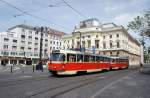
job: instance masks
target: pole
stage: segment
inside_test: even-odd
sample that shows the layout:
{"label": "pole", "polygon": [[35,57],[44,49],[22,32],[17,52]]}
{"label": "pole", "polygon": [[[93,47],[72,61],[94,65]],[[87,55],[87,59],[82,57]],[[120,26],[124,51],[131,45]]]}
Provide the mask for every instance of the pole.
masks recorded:
{"label": "pole", "polygon": [[40,50],[39,57],[40,55],[39,59],[41,62],[42,58],[42,52],[43,40],[43,32],[44,28],[42,26],[40,29],[41,33],[40,44]]}
{"label": "pole", "polygon": [[79,32],[80,34],[80,53],[81,51],[81,32]]}

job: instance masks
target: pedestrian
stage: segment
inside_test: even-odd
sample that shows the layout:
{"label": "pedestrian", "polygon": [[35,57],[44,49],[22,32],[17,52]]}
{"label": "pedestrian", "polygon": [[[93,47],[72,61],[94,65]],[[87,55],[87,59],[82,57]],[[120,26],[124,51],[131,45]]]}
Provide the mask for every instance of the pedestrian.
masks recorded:
{"label": "pedestrian", "polygon": [[43,73],[43,65],[41,60],[39,63],[39,67],[41,71],[42,70]]}
{"label": "pedestrian", "polygon": [[140,63],[140,72],[143,72],[143,65],[144,64]]}
{"label": "pedestrian", "polygon": [[143,67],[143,65],[144,64],[140,63],[140,67]]}

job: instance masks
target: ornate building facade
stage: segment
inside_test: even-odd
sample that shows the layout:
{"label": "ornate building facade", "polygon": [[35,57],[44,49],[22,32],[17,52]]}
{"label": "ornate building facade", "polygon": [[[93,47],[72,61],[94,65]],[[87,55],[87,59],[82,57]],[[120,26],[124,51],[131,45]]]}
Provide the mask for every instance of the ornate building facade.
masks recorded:
{"label": "ornate building facade", "polygon": [[81,51],[96,53],[96,54],[112,56],[128,57],[130,65],[139,65],[141,56],[141,47],[138,41],[131,36],[123,26],[119,26],[113,23],[110,23],[102,24],[96,19],[87,19],[89,20],[82,21],[80,22],[80,26],[77,28],[76,26],[72,34],[67,35],[63,36],[63,49],[73,49],[77,48],[82,50]]}

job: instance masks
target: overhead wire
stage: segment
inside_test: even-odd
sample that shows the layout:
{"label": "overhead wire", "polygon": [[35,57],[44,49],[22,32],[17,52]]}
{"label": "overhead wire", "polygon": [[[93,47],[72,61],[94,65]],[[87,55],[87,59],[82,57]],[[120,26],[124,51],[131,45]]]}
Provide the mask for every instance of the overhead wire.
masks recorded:
{"label": "overhead wire", "polygon": [[62,0],[66,5],[79,15],[84,18],[85,18],[87,17],[80,12],[71,6],[67,1],[63,0]]}
{"label": "overhead wire", "polygon": [[23,10],[8,2],[3,0],[0,0],[2,2],[15,9],[27,15],[35,18],[43,21],[49,23],[56,25],[65,29],[71,30],[70,29],[63,26],[59,24],[57,24],[51,21],[41,17],[37,16],[33,14],[29,13],[28,12]]}

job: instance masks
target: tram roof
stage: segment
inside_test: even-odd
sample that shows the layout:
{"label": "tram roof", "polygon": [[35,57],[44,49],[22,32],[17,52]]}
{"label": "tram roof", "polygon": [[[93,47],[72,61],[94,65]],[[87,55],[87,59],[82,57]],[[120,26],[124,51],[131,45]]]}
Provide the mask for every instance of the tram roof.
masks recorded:
{"label": "tram roof", "polygon": [[111,58],[108,56],[104,55],[94,54],[86,52],[82,52],[73,50],[53,50],[52,52],[56,53],[54,52],[58,53],[57,52],[63,53],[67,53],[78,54],[91,55],[98,56]]}

